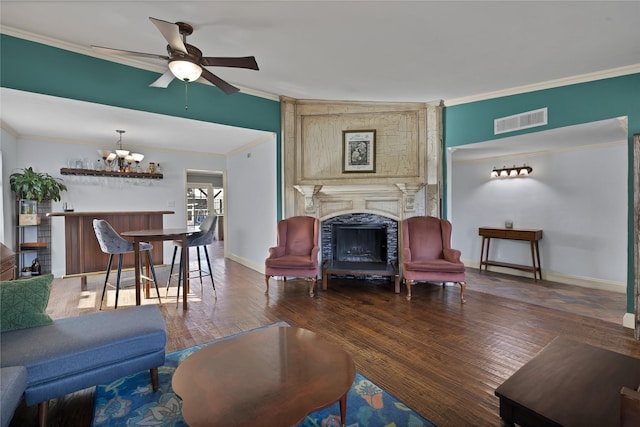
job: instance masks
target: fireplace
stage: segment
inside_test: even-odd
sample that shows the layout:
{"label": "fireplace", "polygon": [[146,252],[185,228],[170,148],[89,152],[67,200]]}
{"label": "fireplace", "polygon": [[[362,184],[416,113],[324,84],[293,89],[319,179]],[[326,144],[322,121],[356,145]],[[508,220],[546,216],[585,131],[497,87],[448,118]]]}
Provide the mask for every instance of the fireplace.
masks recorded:
{"label": "fireplace", "polygon": [[352,278],[381,279],[391,277],[395,283],[396,293],[399,293],[398,260],[398,221],[387,217],[371,213],[352,213],[333,217],[323,220],[321,224],[321,244],[323,271],[323,289],[326,289],[329,276],[336,276],[342,278]]}
{"label": "fireplace", "polygon": [[387,228],[385,224],[374,224],[370,225],[337,223],[332,225],[332,259],[337,262],[356,263],[368,263],[387,264]]}
{"label": "fireplace", "polygon": [[[327,218],[321,222],[321,243],[322,263],[339,259],[346,262],[379,262],[387,264],[398,263],[398,221],[385,216],[369,213],[352,213]],[[373,243],[380,246],[365,257],[363,253],[369,251],[362,248],[352,250],[348,256],[356,259],[347,261],[339,257],[343,255],[335,255],[337,242],[333,235],[337,228],[351,237],[362,238],[367,235],[366,239],[371,241],[366,244]],[[360,251],[359,257],[354,256]]]}

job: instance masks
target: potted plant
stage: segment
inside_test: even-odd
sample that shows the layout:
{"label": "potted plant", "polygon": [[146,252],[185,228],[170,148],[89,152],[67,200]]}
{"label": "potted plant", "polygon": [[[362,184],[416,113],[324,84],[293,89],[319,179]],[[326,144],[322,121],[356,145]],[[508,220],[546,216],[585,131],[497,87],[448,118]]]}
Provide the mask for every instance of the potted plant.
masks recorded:
{"label": "potted plant", "polygon": [[67,187],[63,184],[61,179],[53,177],[47,173],[43,173],[34,171],[31,166],[10,175],[10,188],[16,195],[16,199],[36,200],[39,202],[46,200],[59,201],[61,198],[61,192],[66,191]]}

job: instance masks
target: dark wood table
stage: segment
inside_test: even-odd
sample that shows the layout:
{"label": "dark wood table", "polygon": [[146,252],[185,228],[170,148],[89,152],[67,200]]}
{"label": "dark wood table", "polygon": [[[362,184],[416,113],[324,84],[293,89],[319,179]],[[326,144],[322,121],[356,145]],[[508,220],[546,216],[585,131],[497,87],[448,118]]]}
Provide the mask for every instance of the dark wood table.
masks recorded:
{"label": "dark wood table", "polygon": [[[511,228],[490,227],[480,227],[478,232],[482,239],[481,253],[479,270],[482,271],[483,265],[487,271],[488,266],[495,266],[515,269],[527,271],[531,271],[536,282],[538,279],[538,273],[541,281],[542,279],[542,274],[538,241],[542,239],[543,231],[539,229]],[[490,243],[492,238],[511,240],[530,241],[532,265],[530,266],[489,260],[489,253]],[[485,241],[486,243],[486,252],[485,249]]]}
{"label": "dark wood table", "polygon": [[[63,217],[65,225],[65,277],[80,276],[82,288],[86,288],[86,280],[87,274],[103,272],[108,261],[108,254],[103,253],[95,236],[93,225],[93,219],[104,219],[120,234],[129,230],[152,229],[158,229],[163,228],[163,215],[173,214],[174,211],[122,211],[118,212],[58,212],[48,213],[47,217]],[[125,254],[123,261],[123,268],[131,268],[136,264],[132,254]],[[161,263],[163,254],[161,248],[153,248],[152,253],[153,263]]]}
{"label": "dark wood table", "polygon": [[133,238],[134,244],[135,268],[136,305],[140,305],[141,303],[140,289],[141,291],[140,256],[140,243],[143,242],[173,240],[180,240],[183,248],[182,267],[183,301],[183,309],[187,310],[187,295],[189,287],[188,279],[189,277],[189,253],[187,243],[187,236],[197,231],[196,229],[188,228],[157,229],[140,230],[128,231],[120,233],[123,237],[128,237]]}
{"label": "dark wood table", "polygon": [[620,425],[621,387],[626,386],[635,390],[640,383],[640,359],[635,358],[558,336],[530,361],[525,364],[500,386],[494,391],[500,402],[500,415],[503,426],[562,426],[569,427],[598,426],[615,427]]}
{"label": "dark wood table", "polygon": [[173,375],[172,384],[174,391],[183,401],[182,414],[189,426],[255,426],[259,425],[294,426],[301,422],[308,414],[339,401],[342,425],[345,425],[347,395],[355,378],[355,365],[350,355],[340,348],[323,340],[314,333],[304,329],[292,327],[267,327],[209,345],[191,355],[180,364]]}

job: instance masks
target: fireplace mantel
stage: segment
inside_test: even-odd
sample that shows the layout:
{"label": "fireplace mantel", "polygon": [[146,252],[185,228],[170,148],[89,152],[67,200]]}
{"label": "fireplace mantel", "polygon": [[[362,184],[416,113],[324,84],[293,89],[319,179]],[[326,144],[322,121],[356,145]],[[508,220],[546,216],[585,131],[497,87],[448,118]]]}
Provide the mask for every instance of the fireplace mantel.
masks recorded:
{"label": "fireplace mantel", "polygon": [[[308,215],[323,219],[342,214],[362,212],[378,214],[398,220],[417,215],[437,215],[441,209],[440,178],[442,174],[442,112],[444,105],[439,101],[427,103],[302,100],[282,97],[281,102],[283,125],[282,142],[283,200],[283,216]],[[355,129],[370,129],[376,131],[376,153],[375,172],[349,173],[344,171],[344,149],[343,132]]]}
{"label": "fireplace mantel", "polygon": [[346,185],[295,185],[294,187],[303,198],[305,214],[322,219],[347,213],[362,212],[375,213],[399,220],[415,214],[417,204],[425,203],[419,192],[425,185],[419,185],[402,183],[394,184]]}

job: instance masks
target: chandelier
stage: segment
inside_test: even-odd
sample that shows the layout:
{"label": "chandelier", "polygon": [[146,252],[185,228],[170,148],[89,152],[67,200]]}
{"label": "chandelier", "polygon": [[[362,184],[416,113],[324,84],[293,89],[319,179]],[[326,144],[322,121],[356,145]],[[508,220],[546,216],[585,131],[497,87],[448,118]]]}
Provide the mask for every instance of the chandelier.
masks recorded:
{"label": "chandelier", "polygon": [[109,150],[98,150],[98,153],[102,158],[104,162],[104,169],[108,171],[127,172],[141,172],[140,162],[144,159],[144,155],[139,153],[132,153],[129,151],[122,148],[122,135],[127,131],[123,130],[115,130],[119,134],[119,138],[117,142],[117,149],[113,151]]}

